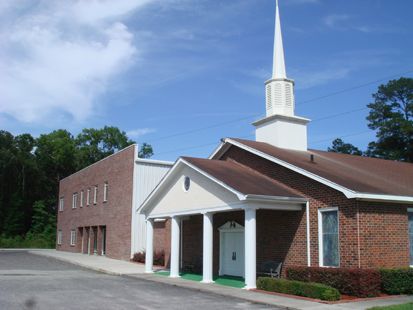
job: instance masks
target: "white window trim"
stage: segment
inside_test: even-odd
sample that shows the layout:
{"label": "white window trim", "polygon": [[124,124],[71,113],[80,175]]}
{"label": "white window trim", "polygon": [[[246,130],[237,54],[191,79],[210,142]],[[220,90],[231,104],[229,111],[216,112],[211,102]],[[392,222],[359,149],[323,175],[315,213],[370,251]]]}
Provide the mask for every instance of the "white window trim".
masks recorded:
{"label": "white window trim", "polygon": [[89,187],[87,190],[86,205],[87,206],[91,205],[90,204],[90,194],[91,190]]}
{"label": "white window trim", "polygon": [[62,244],[62,230],[58,230],[57,235],[57,244],[60,245]]}
{"label": "white window trim", "polygon": [[[319,208],[318,211],[318,235],[319,255],[319,266],[322,267],[335,268],[339,268],[340,266],[340,225],[339,212],[338,207],[329,207],[327,208]],[[337,213],[338,236],[338,256],[339,260],[338,262],[338,266],[324,266],[323,261],[323,248],[322,227],[322,214],[323,212],[327,212],[330,211],[336,211]]]}
{"label": "white window trim", "polygon": [[84,198],[84,190],[81,190],[80,193],[80,207],[82,208],[84,204],[84,200],[83,202]]}
{"label": "white window trim", "polygon": [[76,244],[76,230],[72,229],[70,233],[70,244],[71,246],[75,246]]}
{"label": "white window trim", "polygon": [[98,186],[99,185],[95,185],[94,187],[94,191],[93,204],[96,205],[97,203]]}
{"label": "white window trim", "polygon": [[108,182],[106,182],[104,183],[103,194],[103,202],[107,202],[108,201],[107,197],[108,199]]}
{"label": "white window trim", "polygon": [[72,209],[76,209],[77,207],[77,203],[78,193],[76,192],[77,193],[73,193],[72,198]]}
{"label": "white window trim", "polygon": [[[407,213],[413,213],[413,208],[408,208],[407,211]],[[413,265],[410,265],[411,268],[413,268]],[[409,252],[409,257],[410,255],[410,250]],[[409,232],[408,233],[409,235]],[[410,243],[410,240],[409,241]],[[409,245],[410,247],[410,244]],[[410,260],[410,257],[409,258]]]}
{"label": "white window trim", "polygon": [[60,197],[59,200],[59,212],[63,212],[64,208],[64,197]]}

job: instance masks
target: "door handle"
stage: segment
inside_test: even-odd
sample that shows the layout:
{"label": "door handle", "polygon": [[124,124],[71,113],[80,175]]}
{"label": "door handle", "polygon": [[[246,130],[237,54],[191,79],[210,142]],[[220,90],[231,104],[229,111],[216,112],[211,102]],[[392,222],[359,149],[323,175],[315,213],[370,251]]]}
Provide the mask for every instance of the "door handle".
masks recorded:
{"label": "door handle", "polygon": [[236,259],[236,252],[232,252],[232,260],[235,261]]}

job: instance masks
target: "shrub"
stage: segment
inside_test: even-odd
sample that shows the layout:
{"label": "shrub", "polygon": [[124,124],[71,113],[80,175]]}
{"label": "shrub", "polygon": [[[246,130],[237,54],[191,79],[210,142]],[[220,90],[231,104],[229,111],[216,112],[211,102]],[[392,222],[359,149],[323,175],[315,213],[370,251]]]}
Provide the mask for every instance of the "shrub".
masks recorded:
{"label": "shrub", "polygon": [[372,297],[380,295],[381,283],[381,275],[379,271],[374,269],[361,269],[339,268],[302,267],[289,267],[287,270],[287,278],[291,280],[321,283],[336,288],[343,294],[360,297]]}
{"label": "shrub", "polygon": [[266,277],[259,277],[257,281],[257,288],[267,291],[276,292],[301,296],[324,300],[333,301],[340,299],[340,294],[338,290],[329,286],[317,283],[306,282],[294,281],[283,279],[278,279]]}
{"label": "shrub", "polygon": [[[164,266],[165,258],[165,256],[164,251],[154,252],[153,263],[154,265],[163,266]],[[134,254],[132,260],[132,261],[141,263],[145,263],[146,254],[144,250],[143,252],[139,252]]]}
{"label": "shrub", "polygon": [[413,294],[413,269],[407,268],[402,268],[400,269],[381,269],[380,271],[382,279],[382,289],[385,293],[394,295],[403,294]]}
{"label": "shrub", "polygon": [[141,263],[145,263],[145,254],[146,256],[145,252],[138,252],[133,255],[132,261]]}
{"label": "shrub", "polygon": [[165,265],[165,255],[164,251],[159,251],[161,252],[155,252],[154,255],[154,265],[163,266]]}

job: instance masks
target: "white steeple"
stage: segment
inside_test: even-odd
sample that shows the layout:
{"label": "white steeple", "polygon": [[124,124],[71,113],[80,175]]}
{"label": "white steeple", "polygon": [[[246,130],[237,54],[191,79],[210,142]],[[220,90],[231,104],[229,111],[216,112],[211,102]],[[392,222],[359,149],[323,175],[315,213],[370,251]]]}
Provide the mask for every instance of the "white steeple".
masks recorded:
{"label": "white steeple", "polygon": [[272,79],[286,79],[286,73],[284,55],[283,43],[282,38],[281,25],[279,13],[278,0],[276,0],[276,11],[275,28],[274,49],[273,64],[273,68]]}
{"label": "white steeple", "polygon": [[281,148],[300,150],[307,150],[307,127],[308,119],[295,116],[294,111],[295,107],[294,90],[294,81],[287,78],[282,37],[278,0],[276,0],[275,25],[273,61],[273,70],[271,79],[265,82],[266,100],[266,117],[253,123],[256,128],[256,141],[265,142]]}

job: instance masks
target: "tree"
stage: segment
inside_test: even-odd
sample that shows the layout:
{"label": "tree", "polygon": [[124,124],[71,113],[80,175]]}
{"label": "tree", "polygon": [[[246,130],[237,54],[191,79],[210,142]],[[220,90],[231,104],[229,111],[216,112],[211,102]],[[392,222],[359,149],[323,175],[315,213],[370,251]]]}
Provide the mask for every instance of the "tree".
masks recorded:
{"label": "tree", "polygon": [[143,143],[140,148],[138,153],[138,157],[141,158],[149,158],[153,156],[154,154],[152,146],[146,143]]}
{"label": "tree", "polygon": [[373,94],[374,102],[369,104],[370,111],[367,119],[369,128],[376,131],[377,140],[369,144],[366,154],[370,156],[394,160],[413,162],[413,78],[402,78],[395,80],[391,80],[385,85],[380,85],[377,92]]}
{"label": "tree", "polygon": [[110,155],[136,142],[129,140],[125,132],[116,127],[105,126],[103,129],[95,129],[91,128],[87,129],[83,129],[81,133],[76,138],[76,146],[78,150],[77,169],[81,169]]}
{"label": "tree", "polygon": [[332,147],[330,148],[329,146],[328,151],[329,152],[333,152],[346,154],[357,155],[362,155],[362,151],[353,145],[349,143],[344,143],[344,141],[342,139],[338,138],[332,142]]}

